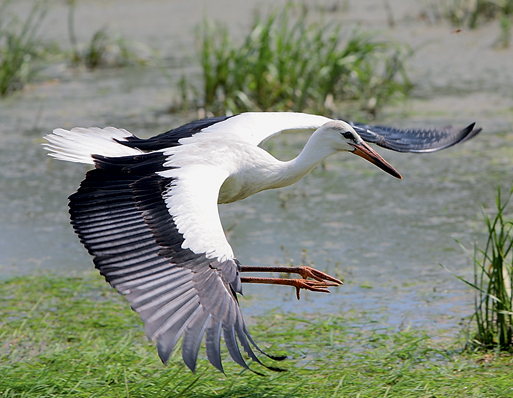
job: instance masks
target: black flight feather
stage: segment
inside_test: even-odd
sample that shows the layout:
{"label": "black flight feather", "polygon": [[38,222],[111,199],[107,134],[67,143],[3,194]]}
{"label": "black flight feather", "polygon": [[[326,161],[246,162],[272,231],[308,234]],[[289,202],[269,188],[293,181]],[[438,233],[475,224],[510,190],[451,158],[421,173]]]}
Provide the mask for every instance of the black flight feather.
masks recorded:
{"label": "black flight feather", "polygon": [[[164,196],[173,183],[172,179],[163,177],[156,173],[165,170],[166,157],[161,151],[152,153],[115,158],[94,155],[95,169],[88,172],[78,191],[70,197],[70,213],[73,226],[80,239],[94,259],[96,267],[109,283],[125,296],[134,310],[138,312],[145,325],[146,334],[151,338],[156,338],[159,356],[165,363],[179,340],[183,336],[182,355],[185,363],[191,370],[195,370],[199,348],[204,334],[207,357],[216,368],[223,371],[220,350],[221,329],[230,355],[241,366],[248,367],[241,355],[236,335],[250,357],[259,362],[248,343],[254,344],[245,324],[237,301],[236,292],[240,292],[241,286],[239,274],[240,266],[236,259],[219,261],[207,258],[204,253],[196,253],[182,247],[184,240],[166,206]],[[166,133],[159,139],[146,143],[144,149],[162,148],[178,137],[182,138],[221,119],[215,118],[206,122],[189,124],[180,129],[178,135]]]}
{"label": "black flight feather", "polygon": [[361,137],[365,141],[392,150],[401,152],[425,153],[438,151],[469,140],[481,132],[481,128],[475,129],[475,122],[465,128],[460,130],[450,127],[442,128],[420,129],[411,128],[409,129],[402,129],[384,126],[373,126],[349,122],[349,123]]}

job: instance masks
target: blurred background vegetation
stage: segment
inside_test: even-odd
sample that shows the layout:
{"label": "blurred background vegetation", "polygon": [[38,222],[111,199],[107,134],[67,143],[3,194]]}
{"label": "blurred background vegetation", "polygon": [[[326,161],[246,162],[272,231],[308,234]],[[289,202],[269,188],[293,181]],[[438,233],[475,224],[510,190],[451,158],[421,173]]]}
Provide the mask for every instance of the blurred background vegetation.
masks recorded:
{"label": "blurred background vegetation", "polygon": [[[195,64],[201,67],[201,79],[185,70],[180,79],[169,79],[170,89],[179,92],[179,99],[168,107],[173,111],[203,110],[205,114],[228,114],[246,111],[303,111],[333,115],[341,106],[356,108],[373,117],[386,103],[393,103],[406,97],[414,85],[409,78],[407,62],[413,51],[408,45],[387,39],[362,27],[349,31],[342,29],[342,24],[332,20],[327,22],[322,11],[316,18],[309,15],[308,8],[300,3],[288,2],[283,6],[267,13],[257,13],[250,28],[243,36],[231,34],[227,26],[205,18],[202,24],[197,27],[197,47]],[[169,65],[158,55],[159,51],[147,44],[128,40],[104,27],[93,32],[88,42],[78,43],[75,32],[76,0],[66,0],[68,8],[67,27],[70,49],[61,49],[57,44],[40,39],[44,18],[53,10],[50,2],[35,2],[28,16],[18,16],[13,10],[14,0],[1,0],[0,5],[0,97],[22,88],[37,76],[42,79],[40,72],[44,65],[65,59],[70,67],[91,69],[133,66],[156,65],[169,77]],[[424,12],[430,21],[447,20],[455,26],[467,26],[473,30],[492,20],[498,20],[502,31],[497,43],[504,47],[509,47],[513,0],[431,0],[426,3]]]}

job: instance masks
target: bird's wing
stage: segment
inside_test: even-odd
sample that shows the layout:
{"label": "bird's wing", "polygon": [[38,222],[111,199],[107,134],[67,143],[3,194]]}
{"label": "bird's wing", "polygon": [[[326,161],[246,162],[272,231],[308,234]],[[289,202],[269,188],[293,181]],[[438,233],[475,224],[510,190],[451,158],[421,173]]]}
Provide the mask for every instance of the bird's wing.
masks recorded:
{"label": "bird's wing", "polygon": [[200,138],[203,133],[209,137],[216,136],[221,140],[231,140],[235,138],[256,146],[277,135],[288,132],[299,132],[304,131],[313,132],[331,119],[322,116],[289,112],[249,112],[231,116],[213,117],[191,122],[146,140],[131,136],[118,141],[122,145],[147,151],[162,150],[182,144],[188,139]]}
{"label": "bird's wing", "polygon": [[216,133],[223,135],[227,134],[236,137],[253,145],[258,145],[282,133],[309,132],[313,132],[319,128],[324,124],[332,120],[323,116],[290,112],[248,112],[233,116],[219,123],[213,124],[202,131],[209,134]]}
{"label": "bird's wing", "polygon": [[450,127],[438,129],[434,128],[430,129],[402,129],[384,126],[373,126],[349,122],[349,123],[361,137],[365,141],[376,144],[385,148],[400,152],[428,153],[444,149],[459,143],[462,143],[476,136],[481,130],[481,128],[475,128],[475,122],[461,130]]}
{"label": "bird's wing", "polygon": [[237,339],[251,359],[259,362],[248,342],[258,350],[246,328],[236,296],[241,290],[239,266],[224,235],[217,211],[217,195],[227,173],[213,167],[176,168],[172,169],[164,165],[170,159],[161,152],[152,153],[114,158],[92,155],[96,168],[88,172],[78,191],[70,197],[70,211],[73,227],[88,250],[94,257],[95,264],[107,281],[128,299],[133,309],[138,312],[144,323],[147,337],[157,340],[159,356],[166,363],[179,338],[183,336],[182,355],[186,365],[194,371],[201,341],[205,334],[207,357],[214,366],[222,371],[220,340],[223,335],[230,355],[239,365],[248,368],[240,352]]}
{"label": "bird's wing", "polygon": [[[225,136],[227,140],[236,138],[253,145],[258,145],[282,133],[307,132],[313,132],[331,119],[322,116],[289,112],[248,112],[232,116],[209,118],[191,122],[147,140],[142,140],[135,137],[129,137],[120,144],[143,150],[162,150],[178,145],[199,134],[217,135],[222,140]],[[348,122],[364,140],[395,151],[423,153],[441,150],[456,144],[465,142],[478,134],[482,129],[476,128],[474,123],[461,130],[450,127],[438,129],[402,129],[384,126],[373,126]]]}

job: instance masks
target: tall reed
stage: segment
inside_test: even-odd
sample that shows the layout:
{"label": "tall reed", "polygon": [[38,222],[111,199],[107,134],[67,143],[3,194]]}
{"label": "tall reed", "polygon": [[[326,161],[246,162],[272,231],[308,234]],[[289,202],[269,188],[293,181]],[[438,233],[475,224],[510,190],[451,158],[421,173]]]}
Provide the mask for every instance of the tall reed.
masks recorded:
{"label": "tall reed", "polygon": [[475,316],[477,327],[477,332],[473,340],[474,345],[487,348],[497,348],[501,350],[513,349],[513,299],[512,295],[513,275],[513,219],[505,217],[505,212],[513,192],[513,187],[504,201],[501,196],[499,188],[496,200],[497,214],[491,218],[483,211],[488,233],[488,238],[484,250],[474,247],[474,285],[476,289],[475,310]]}
{"label": "tall reed", "polygon": [[[513,187],[506,198],[502,198],[499,187],[496,199],[496,214],[490,217],[483,208],[483,214],[487,229],[487,240],[484,249],[480,249],[476,243],[474,247],[474,251],[472,256],[474,264],[474,277],[472,282],[456,276],[475,290],[475,310],[469,324],[469,345],[473,348],[478,348],[504,350],[513,350],[513,297],[512,293],[513,279],[513,217],[505,213],[513,193]],[[477,330],[472,333],[471,328],[474,323]]]}
{"label": "tall reed", "polygon": [[[341,23],[308,23],[306,10],[295,16],[290,7],[285,7],[281,12],[271,14],[266,19],[256,15],[251,29],[240,45],[233,40],[226,26],[213,24],[205,19],[199,34],[199,60],[202,68],[203,90],[202,100],[196,98],[196,105],[214,114],[254,111],[307,111],[317,113],[331,113],[337,101],[357,101],[363,109],[373,114],[387,102],[405,96],[411,87],[405,68],[405,62],[411,51],[406,47],[379,39],[374,35],[355,31],[348,35],[343,35]],[[182,97],[184,97],[184,88],[182,79]]]}
{"label": "tall reed", "polygon": [[15,15],[10,12],[9,7],[12,2],[11,0],[5,0],[0,3],[0,96],[4,96],[13,91],[21,89],[26,84],[27,84],[37,71],[34,61],[38,54],[38,49],[39,41],[37,36],[46,12],[45,4],[40,2],[34,5],[25,21],[20,21]]}

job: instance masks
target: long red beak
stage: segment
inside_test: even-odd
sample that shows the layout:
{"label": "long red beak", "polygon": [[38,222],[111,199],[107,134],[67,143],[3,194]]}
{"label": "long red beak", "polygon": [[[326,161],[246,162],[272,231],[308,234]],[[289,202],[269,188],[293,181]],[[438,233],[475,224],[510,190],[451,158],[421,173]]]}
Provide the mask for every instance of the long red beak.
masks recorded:
{"label": "long red beak", "polygon": [[355,149],[351,152],[361,157],[372,163],[384,171],[397,178],[402,180],[402,177],[396,169],[392,166],[374,150],[364,142],[359,143],[361,144],[353,144]]}

